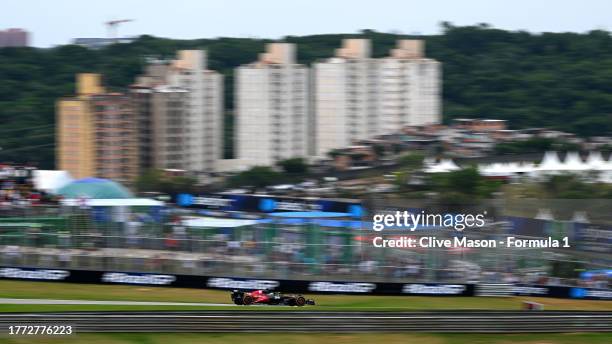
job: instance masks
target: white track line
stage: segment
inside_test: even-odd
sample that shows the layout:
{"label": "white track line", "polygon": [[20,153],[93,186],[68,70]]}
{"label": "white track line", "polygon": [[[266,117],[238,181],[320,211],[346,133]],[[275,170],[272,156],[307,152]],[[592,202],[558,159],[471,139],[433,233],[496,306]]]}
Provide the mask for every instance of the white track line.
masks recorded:
{"label": "white track line", "polygon": [[0,304],[18,304],[41,305],[126,305],[159,306],[236,306],[235,304],[205,303],[167,302],[157,302],[135,301],[110,301],[88,300],[73,300],[51,299],[28,299],[6,298],[0,298]]}

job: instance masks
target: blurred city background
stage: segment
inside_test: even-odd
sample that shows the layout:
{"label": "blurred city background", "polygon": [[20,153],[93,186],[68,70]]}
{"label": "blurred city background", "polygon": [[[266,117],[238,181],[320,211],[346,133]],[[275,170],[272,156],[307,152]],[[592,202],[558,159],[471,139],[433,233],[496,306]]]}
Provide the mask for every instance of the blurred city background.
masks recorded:
{"label": "blurred city background", "polygon": [[[95,24],[107,32],[96,37],[73,37],[69,44],[40,48],[31,46],[31,31],[13,28],[0,31],[0,266],[30,267],[245,277],[380,281],[525,283],[608,288],[612,269],[612,67],[612,36],[603,28],[580,33],[509,31],[485,23],[466,26],[441,21],[438,34],[384,32],[366,29],[348,34],[292,35],[276,39],[246,38],[169,39],[146,34],[124,35],[122,30],[138,23],[138,17],[122,16]],[[460,235],[497,239],[511,235],[522,238],[568,237],[572,248],[522,249],[383,249],[372,247],[371,214],[395,210],[459,213],[487,210],[487,227],[462,233],[442,228],[421,228],[414,232],[384,231],[384,237],[434,235],[444,238]]]}

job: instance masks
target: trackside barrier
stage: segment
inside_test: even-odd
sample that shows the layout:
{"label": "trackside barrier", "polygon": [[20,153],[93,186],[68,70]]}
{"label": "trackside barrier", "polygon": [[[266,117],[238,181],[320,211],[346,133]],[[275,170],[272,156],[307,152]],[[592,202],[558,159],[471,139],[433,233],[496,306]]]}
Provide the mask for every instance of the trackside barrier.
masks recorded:
{"label": "trackside barrier", "polygon": [[[39,281],[50,281],[74,283],[136,285],[221,289],[227,290],[236,289],[252,290],[257,289],[266,289],[299,293],[363,294],[364,295],[409,295],[432,296],[476,296],[476,284],[424,283],[396,283],[374,282],[267,279],[254,279],[191,275],[139,273],[132,272],[56,269],[10,267],[0,267],[0,279]],[[555,286],[514,285],[512,295],[544,296],[549,297],[606,300],[612,300],[612,290]],[[505,293],[508,289],[508,285],[503,285]],[[488,291],[494,292],[489,284]]]}

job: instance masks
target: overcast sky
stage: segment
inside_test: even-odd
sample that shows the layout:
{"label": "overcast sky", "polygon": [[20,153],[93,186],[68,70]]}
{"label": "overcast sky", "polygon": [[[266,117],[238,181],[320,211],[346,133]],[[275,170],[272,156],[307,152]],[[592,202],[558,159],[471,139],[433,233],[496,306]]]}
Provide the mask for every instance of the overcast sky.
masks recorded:
{"label": "overcast sky", "polygon": [[142,34],[183,39],[225,37],[246,37],[279,38],[286,35],[298,35],[332,33],[353,33],[363,29],[373,29],[378,31],[427,34],[438,33],[440,21],[449,21],[456,25],[469,25],[485,22],[499,28],[537,32],[551,31],[556,32],[564,31],[583,32],[595,29],[612,29],[612,0],[582,0],[578,1],[560,0],[390,0],[89,0],[7,0],[0,3],[0,25],[5,28],[14,27],[23,28],[31,32],[33,46],[46,47],[68,43],[75,37],[106,37],[107,33],[103,22],[114,19],[135,19],[119,27],[119,36],[137,36]]}

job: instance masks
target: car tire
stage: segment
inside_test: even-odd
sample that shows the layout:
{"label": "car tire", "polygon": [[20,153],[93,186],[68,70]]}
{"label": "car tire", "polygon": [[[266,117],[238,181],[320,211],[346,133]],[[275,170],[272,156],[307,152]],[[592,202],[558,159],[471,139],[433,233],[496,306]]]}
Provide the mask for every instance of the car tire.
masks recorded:
{"label": "car tire", "polygon": [[250,305],[252,304],[254,300],[252,296],[248,295],[245,295],[243,298],[243,304],[246,305]]}
{"label": "car tire", "polygon": [[306,299],[302,296],[298,296],[295,300],[295,304],[300,307],[304,306],[306,303]]}

